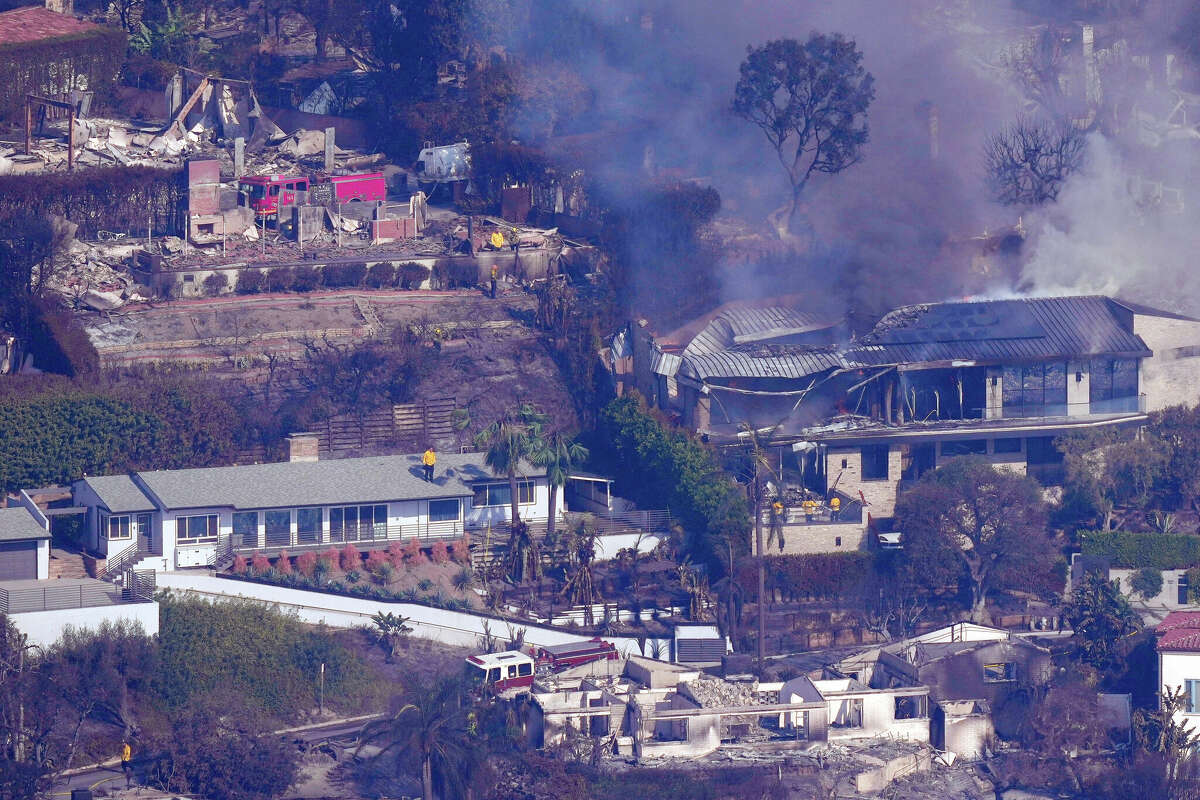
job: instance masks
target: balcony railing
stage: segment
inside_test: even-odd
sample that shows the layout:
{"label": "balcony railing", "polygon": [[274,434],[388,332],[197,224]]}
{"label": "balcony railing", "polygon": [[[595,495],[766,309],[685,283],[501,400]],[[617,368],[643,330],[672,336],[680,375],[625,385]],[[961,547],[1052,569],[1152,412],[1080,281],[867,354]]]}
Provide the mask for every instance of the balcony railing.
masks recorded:
{"label": "balcony railing", "polygon": [[139,572],[126,588],[122,588],[106,582],[89,580],[71,584],[20,588],[0,588],[0,613],[9,614],[43,611],[99,607],[151,601],[154,589],[153,572],[147,577]]}
{"label": "balcony railing", "polygon": [[1006,419],[1030,419],[1121,414],[1145,413],[1146,399],[1144,394],[1139,395],[1075,403],[1059,403],[1021,404],[1005,403],[1000,409],[990,409],[990,411],[1000,411],[1000,417]]}
{"label": "balcony railing", "polygon": [[[857,501],[845,501],[834,520],[832,509],[827,506],[819,506],[813,515],[806,515],[802,508],[794,507],[785,508],[780,523],[786,526],[827,525],[832,524],[861,524],[863,520],[863,504]],[[762,512],[762,525],[768,529],[774,520],[774,514],[768,509]]]}

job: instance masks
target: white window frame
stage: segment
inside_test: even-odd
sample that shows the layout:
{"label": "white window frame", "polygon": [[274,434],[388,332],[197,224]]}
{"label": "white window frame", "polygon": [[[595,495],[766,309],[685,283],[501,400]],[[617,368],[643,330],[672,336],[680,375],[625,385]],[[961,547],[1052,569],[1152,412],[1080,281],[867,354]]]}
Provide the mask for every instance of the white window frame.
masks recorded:
{"label": "white window frame", "polygon": [[[428,515],[429,522],[455,522],[462,520],[463,506],[461,498],[439,498],[429,500]],[[447,503],[452,502],[456,503],[456,515],[452,518],[434,520],[433,507],[435,503]]]}
{"label": "white window frame", "polygon": [[[473,490],[472,506],[476,508],[489,507],[503,507],[511,505],[511,501],[499,502],[491,502],[492,498],[490,496],[492,487],[500,487],[509,488],[509,483],[505,481],[495,481],[491,482],[475,484]],[[517,483],[518,495],[518,506],[534,505],[536,501],[536,482],[531,479],[518,479]],[[484,497],[488,502],[480,504],[475,501],[480,491],[484,491]],[[521,495],[527,488],[529,500],[525,501],[521,499]]]}
{"label": "white window frame", "polygon": [[[104,523],[101,527],[101,533],[102,537],[110,541],[128,541],[133,538],[135,522],[132,515],[125,514],[121,515],[109,515],[104,518]],[[124,534],[112,535],[112,524],[124,520]]]}
{"label": "white window frame", "polygon": [[[176,530],[176,545],[194,545],[214,543],[218,541],[219,531],[219,514],[200,514],[198,515],[179,516],[175,518]],[[205,525],[210,529],[211,533],[198,537],[186,537],[180,533],[190,527],[188,521],[195,519],[206,519],[210,521]]]}

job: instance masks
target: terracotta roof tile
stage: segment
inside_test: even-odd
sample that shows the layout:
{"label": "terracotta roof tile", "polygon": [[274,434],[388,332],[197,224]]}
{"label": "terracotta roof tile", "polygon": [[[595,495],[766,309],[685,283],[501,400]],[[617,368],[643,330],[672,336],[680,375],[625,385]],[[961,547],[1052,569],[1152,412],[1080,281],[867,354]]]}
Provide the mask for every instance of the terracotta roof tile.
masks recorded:
{"label": "terracotta roof tile", "polygon": [[1155,629],[1158,636],[1157,650],[1162,651],[1189,651],[1200,652],[1200,612],[1193,612],[1176,611],[1170,613]]}
{"label": "terracotta roof tile", "polygon": [[0,45],[5,45],[30,42],[88,32],[102,29],[99,25],[49,10],[41,6],[25,6],[0,13]]}

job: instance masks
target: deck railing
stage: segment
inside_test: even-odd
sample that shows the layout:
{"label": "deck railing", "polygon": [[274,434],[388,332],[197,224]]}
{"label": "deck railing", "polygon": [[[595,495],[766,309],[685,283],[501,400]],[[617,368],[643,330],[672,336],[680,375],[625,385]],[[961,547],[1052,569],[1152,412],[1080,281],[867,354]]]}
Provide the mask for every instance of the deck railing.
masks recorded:
{"label": "deck railing", "polygon": [[140,602],[147,602],[152,599],[154,588],[154,573],[131,572],[133,578],[125,588],[102,582],[22,588],[0,588],[0,613],[9,614],[28,612],[97,607]]}

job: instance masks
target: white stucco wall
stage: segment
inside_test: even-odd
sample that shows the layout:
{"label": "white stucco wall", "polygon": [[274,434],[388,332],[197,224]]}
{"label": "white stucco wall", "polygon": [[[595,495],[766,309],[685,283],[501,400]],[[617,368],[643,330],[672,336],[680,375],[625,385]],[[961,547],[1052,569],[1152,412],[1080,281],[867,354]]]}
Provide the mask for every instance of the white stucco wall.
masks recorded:
{"label": "white stucco wall", "polygon": [[[509,622],[496,618],[464,612],[438,609],[412,603],[382,602],[213,577],[208,575],[177,572],[157,574],[157,587],[179,592],[192,592],[201,597],[216,598],[237,597],[267,602],[293,612],[304,622],[340,628],[354,628],[370,625],[371,617],[378,612],[393,612],[408,617],[414,636],[451,645],[475,648],[484,632],[485,621],[489,626],[491,635],[506,641],[516,629],[525,628],[525,645],[543,646],[588,641],[590,635],[528,624],[524,622]],[[641,655],[637,640],[629,637],[603,637],[604,641],[612,642],[622,654]]]}
{"label": "white stucco wall", "polygon": [[[1200,652],[1166,652],[1159,654],[1160,689],[1178,690],[1184,688],[1186,680],[1200,680]],[[1200,713],[1189,713],[1181,712],[1176,715],[1176,719],[1185,723],[1193,730],[1200,731]]]}
{"label": "white stucco wall", "polygon": [[59,640],[67,627],[96,630],[105,620],[111,623],[122,621],[139,622],[147,635],[157,635],[159,628],[159,607],[157,602],[145,602],[92,607],[16,613],[9,616],[17,628],[28,637],[29,643],[44,647],[52,645]]}
{"label": "white stucco wall", "polygon": [[1192,348],[1200,348],[1200,322],[1148,315],[1134,314],[1133,319],[1133,331],[1142,338],[1155,355],[1142,361],[1139,376],[1139,391],[1146,396],[1146,411],[1155,411],[1172,405],[1183,404],[1194,406],[1200,398],[1200,355],[1192,354]]}
{"label": "white stucco wall", "polygon": [[36,576],[38,580],[44,580],[49,578],[48,574],[50,551],[50,539],[46,539],[38,541],[37,552],[37,572]]}

